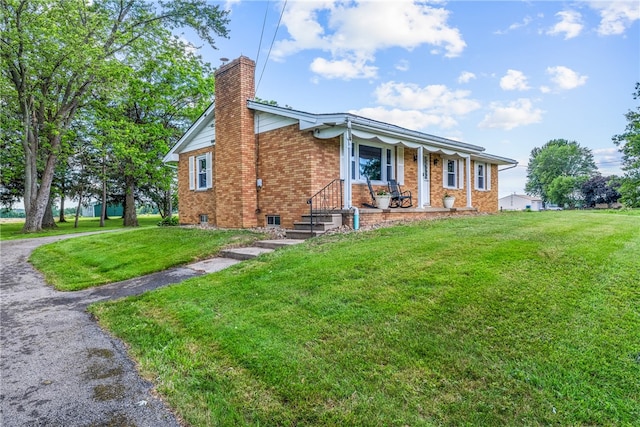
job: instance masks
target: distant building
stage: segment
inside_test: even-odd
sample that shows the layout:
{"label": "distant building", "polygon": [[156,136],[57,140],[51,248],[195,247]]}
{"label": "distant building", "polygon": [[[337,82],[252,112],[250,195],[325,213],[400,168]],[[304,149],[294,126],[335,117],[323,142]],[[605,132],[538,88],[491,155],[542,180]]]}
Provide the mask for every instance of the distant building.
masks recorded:
{"label": "distant building", "polygon": [[499,210],[516,211],[520,211],[529,209],[533,211],[539,211],[543,209],[542,199],[535,197],[527,195],[520,195],[515,193],[504,197],[499,198]]}

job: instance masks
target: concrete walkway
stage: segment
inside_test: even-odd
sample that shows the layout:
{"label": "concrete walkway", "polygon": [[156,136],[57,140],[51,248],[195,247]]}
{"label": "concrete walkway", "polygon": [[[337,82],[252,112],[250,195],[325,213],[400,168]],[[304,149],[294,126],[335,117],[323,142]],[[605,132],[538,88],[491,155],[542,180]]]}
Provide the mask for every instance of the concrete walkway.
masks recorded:
{"label": "concrete walkway", "polygon": [[[133,361],[129,359],[123,344],[101,330],[85,309],[89,304],[138,294],[203,274],[221,270],[241,261],[233,258],[216,258],[130,280],[76,292],[58,292],[46,284],[42,276],[27,261],[30,254],[38,246],[60,240],[85,235],[81,234],[0,242],[0,426],[125,426],[148,427],[180,426],[179,422],[166,406],[153,392],[153,385],[139,376]],[[250,250],[256,255],[274,249],[269,245],[286,245],[301,242],[267,241]],[[225,252],[228,257],[239,251],[238,257],[246,257],[247,247]]]}

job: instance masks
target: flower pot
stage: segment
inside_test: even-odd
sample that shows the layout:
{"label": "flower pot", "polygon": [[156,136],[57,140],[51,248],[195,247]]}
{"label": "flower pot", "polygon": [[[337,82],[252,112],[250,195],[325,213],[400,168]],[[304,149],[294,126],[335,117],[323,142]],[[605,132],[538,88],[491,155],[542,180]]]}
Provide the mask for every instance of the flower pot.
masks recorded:
{"label": "flower pot", "polygon": [[376,204],[379,209],[388,209],[389,207],[391,196],[389,195],[376,195]]}
{"label": "flower pot", "polygon": [[445,208],[450,209],[453,207],[455,201],[455,197],[451,196],[448,196],[443,198],[443,203]]}

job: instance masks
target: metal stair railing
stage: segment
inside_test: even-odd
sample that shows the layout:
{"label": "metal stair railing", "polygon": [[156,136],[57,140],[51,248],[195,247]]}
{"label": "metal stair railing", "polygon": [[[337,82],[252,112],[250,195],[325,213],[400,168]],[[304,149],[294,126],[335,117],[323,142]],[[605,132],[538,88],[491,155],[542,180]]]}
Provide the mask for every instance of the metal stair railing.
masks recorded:
{"label": "metal stair railing", "polygon": [[343,203],[343,179],[335,179],[328,184],[307,200],[307,202],[310,206],[310,221],[311,231],[313,231],[315,225],[317,225],[317,220],[314,225],[314,218],[317,218],[317,213],[321,213],[325,214],[342,209]]}

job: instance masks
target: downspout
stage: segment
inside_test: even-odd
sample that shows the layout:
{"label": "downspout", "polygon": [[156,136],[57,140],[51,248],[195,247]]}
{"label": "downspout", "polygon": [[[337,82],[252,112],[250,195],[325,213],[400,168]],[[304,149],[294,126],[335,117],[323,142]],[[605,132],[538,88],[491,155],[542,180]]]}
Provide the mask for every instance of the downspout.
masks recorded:
{"label": "downspout", "polygon": [[417,150],[417,165],[418,173],[417,171],[418,183],[418,207],[422,208],[425,204],[424,197],[423,198],[424,190],[424,183],[425,177],[423,176],[425,168],[424,167],[424,146],[419,146]]}
{"label": "downspout", "polygon": [[469,155],[466,159],[466,181],[467,189],[466,187],[467,203],[467,208],[472,208],[472,198],[471,177],[471,158]]}
{"label": "downspout", "polygon": [[351,119],[347,116],[347,125],[346,140],[344,144],[344,165],[345,177],[344,200],[344,204],[343,209],[347,210],[351,209],[352,205],[352,192],[351,169],[352,136],[352,128]]}

